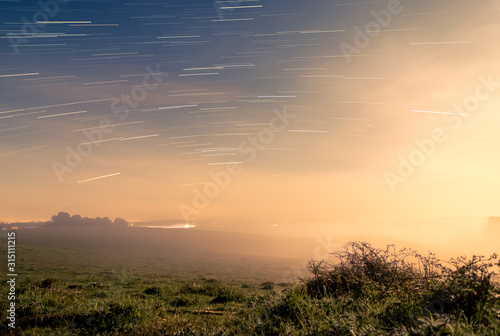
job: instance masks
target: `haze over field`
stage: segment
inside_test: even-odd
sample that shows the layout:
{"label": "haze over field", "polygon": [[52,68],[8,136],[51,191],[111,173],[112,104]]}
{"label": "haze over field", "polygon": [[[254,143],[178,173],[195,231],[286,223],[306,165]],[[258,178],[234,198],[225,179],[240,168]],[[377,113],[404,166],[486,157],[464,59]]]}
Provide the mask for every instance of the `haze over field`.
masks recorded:
{"label": "haze over field", "polygon": [[500,4],[496,0],[189,0],[0,0],[0,249],[3,278],[0,335],[325,335],[500,335],[500,263],[497,255],[500,239],[500,69]]}
{"label": "haze over field", "polygon": [[285,236],[332,236],[345,238],[366,235],[466,253],[492,248],[495,243],[485,229],[489,217],[499,216],[500,167],[498,126],[500,115],[498,60],[500,56],[498,1],[397,0],[364,2],[311,0],[305,1],[159,1],[137,2],[112,0],[100,2],[52,2],[52,6],[42,6],[34,1],[0,2],[0,175],[0,221],[46,220],[59,211],[92,216],[122,217],[133,223],[176,219],[202,229]]}

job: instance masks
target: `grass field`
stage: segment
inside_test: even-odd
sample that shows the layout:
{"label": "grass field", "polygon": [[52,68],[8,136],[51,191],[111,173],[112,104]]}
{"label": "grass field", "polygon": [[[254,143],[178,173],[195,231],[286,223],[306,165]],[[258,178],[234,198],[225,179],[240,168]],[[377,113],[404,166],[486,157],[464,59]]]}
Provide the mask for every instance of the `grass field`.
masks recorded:
{"label": "grass field", "polygon": [[[187,278],[208,277],[252,283],[267,281],[279,282],[283,276],[295,265],[302,264],[307,256],[312,255],[315,245],[313,240],[290,238],[286,239],[256,235],[190,230],[132,229],[108,228],[75,228],[48,227],[36,229],[19,230],[16,238],[17,248],[18,273],[25,274],[38,279],[66,274],[70,277],[77,274],[107,275],[114,277],[161,275]],[[6,244],[2,243],[2,248],[6,248]]]}
{"label": "grass field", "polygon": [[[342,256],[340,264],[316,263],[310,270],[309,279],[292,283],[282,281],[283,275],[294,266],[303,264],[305,255],[314,245],[293,246],[296,240],[272,238],[258,252],[251,248],[264,237],[250,236],[238,241],[235,235],[222,233],[154,230],[133,231],[112,229],[100,233],[86,229],[58,230],[46,228],[18,231],[16,298],[16,328],[12,330],[3,322],[0,334],[41,335],[386,335],[500,335],[500,291],[483,266],[487,261],[461,261],[453,267],[440,268],[440,260],[427,257],[421,260],[419,269],[410,267],[403,251],[377,249],[368,244],[351,245]],[[7,301],[1,300],[1,309],[5,320]],[[1,295],[6,298],[8,288],[4,284]],[[2,236],[2,253],[6,244]]]}

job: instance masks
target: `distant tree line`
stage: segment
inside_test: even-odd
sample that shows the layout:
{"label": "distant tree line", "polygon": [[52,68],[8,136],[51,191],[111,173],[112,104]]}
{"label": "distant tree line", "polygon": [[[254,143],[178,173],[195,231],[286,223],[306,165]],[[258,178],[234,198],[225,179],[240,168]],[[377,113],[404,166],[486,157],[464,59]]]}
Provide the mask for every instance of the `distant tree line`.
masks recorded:
{"label": "distant tree line", "polygon": [[71,215],[66,212],[60,212],[56,215],[53,215],[47,225],[56,226],[107,226],[124,227],[128,227],[128,223],[125,219],[121,218],[115,218],[113,222],[109,217],[94,217],[96,218],[83,217],[77,214]]}
{"label": "distant tree line", "polygon": [[44,226],[58,226],[73,227],[77,226],[94,227],[128,227],[129,222],[122,218],[115,218],[113,222],[109,217],[94,217],[96,218],[83,217],[77,214],[71,215],[66,212],[60,212],[56,215],[53,215],[49,221],[14,222],[6,222],[0,221],[0,229],[8,229],[17,228],[21,229],[26,228],[34,228]]}
{"label": "distant tree line", "polygon": [[20,222],[2,222],[4,221],[0,222],[0,229],[9,229],[22,227],[23,228],[33,228],[42,226],[47,224],[49,222],[44,221],[40,221]]}

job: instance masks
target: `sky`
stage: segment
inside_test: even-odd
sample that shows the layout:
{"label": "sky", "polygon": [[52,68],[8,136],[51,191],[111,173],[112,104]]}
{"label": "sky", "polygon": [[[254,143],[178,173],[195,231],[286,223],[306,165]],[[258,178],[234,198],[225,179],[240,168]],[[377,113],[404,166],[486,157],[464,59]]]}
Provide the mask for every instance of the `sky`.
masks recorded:
{"label": "sky", "polygon": [[46,1],[0,1],[0,220],[46,220],[59,211],[94,216],[122,217],[131,221],[175,219],[223,226],[237,223],[246,227],[300,220],[481,216],[499,216],[500,165],[499,146],[500,40],[499,5],[494,1],[403,0],[399,1],[294,0],[198,1],[83,1],[51,0]]}

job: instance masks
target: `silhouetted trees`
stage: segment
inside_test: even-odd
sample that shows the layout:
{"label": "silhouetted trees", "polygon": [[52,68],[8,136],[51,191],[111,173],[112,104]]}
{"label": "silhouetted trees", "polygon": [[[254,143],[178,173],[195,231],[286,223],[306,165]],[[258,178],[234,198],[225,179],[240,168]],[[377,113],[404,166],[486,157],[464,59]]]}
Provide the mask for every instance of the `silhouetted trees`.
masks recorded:
{"label": "silhouetted trees", "polygon": [[128,227],[128,223],[125,219],[121,218],[115,218],[114,222],[112,223],[115,225],[119,227]]}
{"label": "silhouetted trees", "polygon": [[72,215],[69,221],[69,224],[74,225],[83,225],[83,219],[80,215],[74,214],[76,215]]}
{"label": "silhouetted trees", "polygon": [[40,227],[45,225],[49,222],[37,221],[31,221],[29,222],[0,222],[0,230],[10,229],[15,228],[28,228],[30,229]]}
{"label": "silhouetted trees", "polygon": [[60,212],[56,215],[52,215],[51,219],[54,224],[71,224],[71,217],[69,213],[64,212]]}
{"label": "silhouetted trees", "polygon": [[121,218],[117,218],[112,222],[110,218],[106,217],[100,218],[102,217],[91,218],[87,217],[83,217],[77,214],[71,215],[66,212],[60,212],[56,215],[53,215],[49,224],[55,226],[84,226],[88,227],[92,226],[103,227],[103,226],[110,227],[114,226],[119,227],[128,227],[128,223],[125,219]]}

